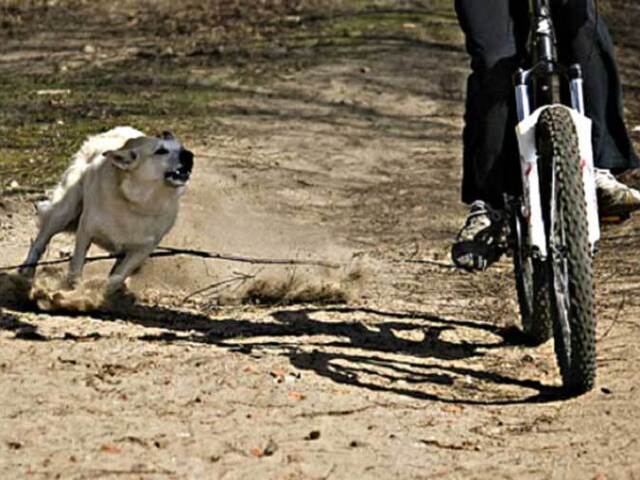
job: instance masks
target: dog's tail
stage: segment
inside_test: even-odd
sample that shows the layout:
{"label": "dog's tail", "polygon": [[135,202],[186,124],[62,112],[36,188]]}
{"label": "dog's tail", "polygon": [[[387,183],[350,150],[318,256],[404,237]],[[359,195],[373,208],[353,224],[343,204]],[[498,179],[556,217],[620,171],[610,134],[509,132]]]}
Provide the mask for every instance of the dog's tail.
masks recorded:
{"label": "dog's tail", "polygon": [[46,223],[48,217],[55,206],[61,203],[67,204],[67,209],[72,209],[80,214],[82,203],[82,179],[86,171],[92,163],[103,158],[102,154],[106,151],[121,148],[128,139],[144,136],[143,133],[131,127],[116,127],[104,133],[91,137],[84,142],[79,150],[74,154],[70,165],[64,173],[60,182],[54,189],[49,199],[36,204],[37,213],[40,225]]}

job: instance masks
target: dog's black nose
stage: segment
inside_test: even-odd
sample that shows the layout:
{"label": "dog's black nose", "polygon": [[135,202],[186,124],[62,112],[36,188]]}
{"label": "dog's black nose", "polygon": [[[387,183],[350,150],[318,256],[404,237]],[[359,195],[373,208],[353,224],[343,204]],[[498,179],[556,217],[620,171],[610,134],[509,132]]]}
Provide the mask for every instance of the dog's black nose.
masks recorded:
{"label": "dog's black nose", "polygon": [[193,164],[193,160],[194,156],[192,152],[184,149],[180,151],[179,158],[182,168],[183,168],[190,172],[192,170]]}

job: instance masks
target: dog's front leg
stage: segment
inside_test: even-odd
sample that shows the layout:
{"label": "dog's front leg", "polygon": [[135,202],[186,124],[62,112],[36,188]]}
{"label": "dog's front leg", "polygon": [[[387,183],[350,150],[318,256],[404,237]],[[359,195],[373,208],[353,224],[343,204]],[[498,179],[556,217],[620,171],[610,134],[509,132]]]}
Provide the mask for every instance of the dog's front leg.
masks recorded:
{"label": "dog's front leg", "polygon": [[156,246],[148,246],[127,252],[124,258],[118,260],[114,266],[109,277],[107,288],[107,293],[110,294],[120,290],[124,285],[125,280],[137,269],[139,268],[146,259],[153,251]]}
{"label": "dog's front leg", "polygon": [[67,279],[68,283],[71,287],[75,287],[78,281],[82,276],[83,269],[86,259],[86,254],[92,243],[91,237],[84,229],[79,228],[76,234],[76,241],[73,255],[70,264]]}

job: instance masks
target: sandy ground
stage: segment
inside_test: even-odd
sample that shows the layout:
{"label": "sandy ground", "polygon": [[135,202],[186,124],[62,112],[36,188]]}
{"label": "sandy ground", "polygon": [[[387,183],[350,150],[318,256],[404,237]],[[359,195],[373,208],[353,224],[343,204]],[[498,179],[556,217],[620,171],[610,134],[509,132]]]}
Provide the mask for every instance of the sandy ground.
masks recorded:
{"label": "sandy ground", "polygon": [[[466,211],[458,201],[461,149],[459,140],[466,60],[459,44],[445,48],[387,40],[377,43],[354,60],[335,59],[272,78],[267,84],[246,88],[244,96],[218,100],[215,106],[235,113],[216,120],[210,135],[190,142],[198,160],[177,226],[162,244],[256,257],[318,259],[339,263],[342,268],[276,267],[180,257],[152,259],[130,285],[137,302],[85,312],[43,312],[30,303],[16,302],[12,274],[0,273],[0,478],[222,478],[226,479],[481,478],[633,479],[640,477],[638,371],[634,366],[640,359],[637,289],[640,282],[635,248],[640,218],[606,228],[597,267],[598,383],[596,390],[577,399],[561,400],[554,396],[559,381],[551,343],[534,349],[520,346],[511,328],[518,320],[508,258],[483,275],[468,275],[446,267],[448,246]],[[241,293],[240,280],[190,296],[199,289],[243,275],[274,281],[294,278],[301,286],[328,284],[349,294],[345,304],[217,305]],[[35,232],[31,195],[0,197],[2,265],[20,263]],[[47,254],[51,260],[68,251],[71,239],[58,239]],[[105,262],[90,265],[88,278],[101,278],[109,267]],[[631,42],[622,53],[629,60],[639,52]],[[630,60],[623,62],[625,76],[638,73]],[[639,110],[633,89],[630,116],[636,119]],[[226,70],[205,72],[224,79]]]}

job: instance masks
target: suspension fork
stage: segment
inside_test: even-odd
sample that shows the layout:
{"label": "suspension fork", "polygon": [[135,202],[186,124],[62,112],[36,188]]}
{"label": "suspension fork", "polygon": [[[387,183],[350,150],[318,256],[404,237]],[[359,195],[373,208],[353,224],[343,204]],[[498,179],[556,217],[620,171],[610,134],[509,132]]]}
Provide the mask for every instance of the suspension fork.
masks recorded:
{"label": "suspension fork", "polygon": [[595,191],[590,123],[585,117],[585,106],[581,65],[575,64],[568,69],[558,65],[555,48],[555,38],[552,26],[551,13],[548,0],[530,0],[532,23],[530,49],[533,65],[530,70],[519,69],[514,76],[516,109],[519,126],[518,135],[523,191],[521,215],[528,223],[528,242],[532,255],[545,258],[547,253],[540,199],[540,190],[535,142],[530,130],[537,119],[530,118],[541,106],[553,104],[557,89],[557,83],[562,79],[568,81],[571,108],[578,114],[573,116],[579,138],[581,158],[591,244],[593,250],[599,237],[599,227]]}

